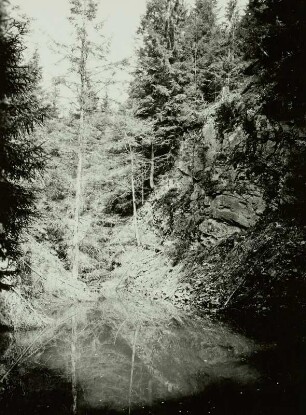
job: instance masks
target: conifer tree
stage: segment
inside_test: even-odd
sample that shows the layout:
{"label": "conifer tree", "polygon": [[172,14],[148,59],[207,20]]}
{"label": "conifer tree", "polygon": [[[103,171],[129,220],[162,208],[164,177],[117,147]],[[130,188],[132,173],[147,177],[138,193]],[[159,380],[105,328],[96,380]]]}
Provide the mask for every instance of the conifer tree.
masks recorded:
{"label": "conifer tree", "polygon": [[264,111],[275,119],[287,119],[291,118],[298,119],[303,122],[306,110],[306,83],[305,74],[306,50],[305,46],[306,30],[306,3],[302,0],[251,0],[248,6],[241,29],[242,34],[244,55],[247,65],[246,74],[252,77],[250,86],[254,89],[260,90]]}
{"label": "conifer tree", "polygon": [[228,91],[237,88],[240,71],[240,65],[241,57],[239,51],[237,32],[240,18],[239,16],[237,0],[230,0],[226,8],[226,21],[222,24],[218,23],[217,18],[217,2],[214,0],[197,0],[193,9],[189,16],[186,31],[184,46],[184,55],[185,59],[183,64],[184,70],[189,77],[186,87],[186,91],[190,102],[196,102],[200,108],[204,105],[215,101],[226,90]]}
{"label": "conifer tree", "polygon": [[[306,36],[306,3],[302,0],[250,0],[241,29],[243,50],[246,63],[245,73],[248,77],[248,84],[243,97],[244,104],[249,110],[244,119],[244,128],[248,138],[248,152],[254,169],[260,172],[269,200],[273,200],[285,212],[302,218],[306,203],[306,157],[305,134],[306,99],[306,81],[304,71],[306,56],[305,40]],[[268,145],[273,146],[273,151],[268,149]],[[254,104],[250,110],[250,102]]]}
{"label": "conifer tree", "polygon": [[218,86],[219,82],[211,68],[213,62],[216,57],[216,46],[217,41],[216,37],[218,34],[216,30],[217,25],[215,12],[216,4],[216,0],[197,0],[193,9],[189,15],[184,44],[184,69],[187,74],[189,73],[190,79],[189,84],[192,86],[193,94],[200,96],[202,102],[210,102],[214,100],[218,92]]}
{"label": "conifer tree", "polygon": [[143,40],[143,45],[138,52],[138,61],[134,81],[131,86],[130,96],[135,101],[135,116],[153,122],[154,139],[149,146],[143,146],[143,154],[151,161],[151,172],[150,187],[154,187],[154,174],[158,174],[171,166],[173,162],[173,155],[177,147],[182,130],[178,117],[180,108],[182,87],[179,81],[180,70],[176,64],[180,61],[182,36],[187,14],[186,8],[181,0],[150,0],[147,5],[147,9],[138,31]]}
{"label": "conifer tree", "polygon": [[27,21],[23,19],[17,19],[9,16],[5,5],[1,2],[0,9],[0,192],[1,196],[0,211],[0,258],[15,258],[18,253],[18,243],[22,229],[28,224],[31,214],[34,210],[34,195],[30,183],[36,176],[37,171],[43,168],[44,162],[44,154],[42,148],[36,141],[32,133],[35,126],[43,121],[45,112],[38,93],[38,83],[41,78],[36,56],[26,63],[24,57],[25,45],[25,36],[27,32]]}
{"label": "conifer tree", "polygon": [[[83,187],[83,179],[84,159],[86,151],[86,146],[91,126],[91,116],[98,108],[98,103],[99,99],[95,89],[97,78],[95,78],[96,72],[101,71],[101,67],[106,66],[105,58],[107,50],[106,43],[103,36],[101,40],[101,25],[97,24],[97,17],[98,3],[93,0],[70,0],[71,10],[70,21],[74,29],[75,35],[75,41],[68,55],[71,65],[71,70],[75,78],[66,80],[66,86],[70,86],[73,91],[76,99],[76,116],[78,120],[77,141],[77,164],[75,184],[74,228],[72,246],[73,251],[72,260],[72,272],[73,278],[77,279],[79,274],[80,252],[80,235],[79,231],[80,223],[80,217],[82,213]],[[99,35],[101,43],[96,42]]]}
{"label": "conifer tree", "polygon": [[306,110],[306,83],[303,69],[306,58],[306,50],[304,46],[304,40],[306,36],[306,3],[302,0],[251,0],[237,31],[243,58],[243,91],[232,100],[222,104],[216,112],[215,120],[219,130],[223,133],[234,129],[239,124],[244,134],[233,150],[232,161],[235,165],[243,166],[249,177],[263,188],[267,204],[297,218],[306,206],[306,151],[304,130]]}

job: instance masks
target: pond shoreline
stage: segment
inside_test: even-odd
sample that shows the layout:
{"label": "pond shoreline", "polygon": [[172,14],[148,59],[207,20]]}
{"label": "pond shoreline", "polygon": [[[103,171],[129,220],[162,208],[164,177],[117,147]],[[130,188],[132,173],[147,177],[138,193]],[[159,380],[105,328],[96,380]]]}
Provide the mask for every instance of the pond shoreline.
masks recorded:
{"label": "pond shoreline", "polygon": [[[6,350],[2,354],[0,366],[2,372],[13,356],[20,355],[24,349],[29,351],[2,385],[0,400],[4,415],[13,414],[62,415],[71,413],[70,366],[69,362],[71,334],[71,316],[77,316],[77,344],[78,396],[79,414],[128,414],[128,394],[131,370],[134,364],[131,413],[161,415],[178,413],[200,415],[205,410],[214,414],[266,414],[300,414],[297,399],[304,381],[294,377],[301,365],[297,353],[306,350],[306,345],[302,341],[283,344],[275,342],[257,342],[244,336],[218,319],[186,313],[165,302],[105,299],[95,302],[80,303],[67,309],[64,316],[60,311],[53,329],[9,333],[0,335],[3,346],[6,337]],[[131,362],[135,349],[135,363]],[[38,342],[33,344],[33,336]]]}

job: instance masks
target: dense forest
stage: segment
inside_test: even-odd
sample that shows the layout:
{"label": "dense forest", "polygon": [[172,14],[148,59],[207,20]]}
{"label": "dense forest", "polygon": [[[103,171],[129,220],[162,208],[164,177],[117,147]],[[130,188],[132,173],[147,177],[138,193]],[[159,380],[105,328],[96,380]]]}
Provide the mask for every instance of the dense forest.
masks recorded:
{"label": "dense forest", "polygon": [[[292,328],[292,322],[302,323],[306,300],[306,80],[304,72],[306,60],[306,4],[304,0],[250,0],[243,10],[238,0],[229,0],[223,9],[216,0],[196,0],[192,6],[181,0],[148,0],[137,34],[139,40],[126,102],[115,103],[108,91],[115,75],[129,64],[125,61],[113,63],[109,56],[109,42],[98,19],[98,2],[91,0],[70,0],[69,24],[74,34],[71,44],[55,45],[70,69],[60,77],[54,78],[50,88],[44,87],[38,52],[30,56],[26,48],[26,37],[31,23],[15,12],[7,2],[1,3],[0,14],[0,258],[0,326],[18,329],[48,325],[52,319],[51,304],[73,303],[122,295],[129,298],[168,302],[182,309],[235,320],[253,330],[257,320],[273,332],[281,321],[287,334]],[[64,108],[60,96],[63,90],[70,90],[70,105]]]}
{"label": "dense forest", "polygon": [[[111,64],[108,57],[108,43],[101,27],[97,28],[97,4],[92,1],[71,1],[70,23],[75,33],[72,46],[58,45],[70,66],[69,74],[53,80],[52,90],[43,90],[40,84],[39,58],[36,54],[25,62],[25,38],[29,23],[10,16],[4,6],[1,12],[1,143],[1,224],[2,290],[17,288],[30,302],[32,294],[43,294],[48,284],[55,287],[64,274],[76,287],[80,281],[98,292],[101,284],[118,273],[132,273],[127,285],[151,295],[150,286],[156,285],[154,271],[147,281],[135,278],[130,266],[145,267],[145,258],[153,252],[165,253],[166,274],[174,301],[211,309],[249,308],[255,311],[304,306],[304,253],[305,164],[305,82],[303,74],[305,6],[302,1],[251,1],[243,13],[237,1],[229,1],[221,19],[217,3],[210,0],[197,0],[192,10],[181,1],[149,1],[138,31],[141,41],[126,103],[114,106],[107,92],[113,71],[119,70],[124,63]],[[74,105],[64,113],[59,98],[62,87],[70,88]],[[179,278],[172,282],[172,267],[177,267]],[[166,288],[161,286],[158,295],[170,296]],[[92,68],[104,68],[100,77]]]}

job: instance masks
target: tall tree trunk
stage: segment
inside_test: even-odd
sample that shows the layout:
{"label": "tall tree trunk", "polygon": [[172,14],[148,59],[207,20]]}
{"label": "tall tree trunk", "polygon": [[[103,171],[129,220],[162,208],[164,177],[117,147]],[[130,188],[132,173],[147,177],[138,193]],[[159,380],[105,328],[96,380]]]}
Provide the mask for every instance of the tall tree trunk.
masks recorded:
{"label": "tall tree trunk", "polygon": [[195,92],[197,92],[197,67],[198,61],[197,63],[198,53],[198,33],[197,35],[198,25],[197,16],[195,16],[196,23],[195,21],[196,28],[196,32],[195,36],[196,36],[194,47],[194,78]]}
{"label": "tall tree trunk", "polygon": [[84,123],[85,113],[85,99],[86,77],[86,65],[87,61],[86,44],[87,33],[86,28],[86,6],[85,1],[83,1],[82,24],[82,28],[80,40],[80,51],[81,53],[79,67],[79,72],[81,85],[79,98],[80,104],[80,117],[78,139],[78,160],[76,182],[75,212],[74,217],[73,249],[73,256],[72,275],[74,279],[78,279],[79,273],[79,264],[80,260],[79,245],[79,229],[82,194],[82,177],[83,159],[84,133],[85,121]]}
{"label": "tall tree trunk", "polygon": [[134,172],[134,155],[132,147],[126,133],[125,134],[125,139],[127,143],[130,155],[131,169],[131,186],[132,194],[133,214],[133,222],[135,234],[136,242],[137,242],[137,246],[141,246],[138,228],[137,212],[136,195],[135,189]]}
{"label": "tall tree trunk", "polygon": [[[145,166],[143,162],[143,160],[141,160],[141,204],[143,207],[144,203],[144,198],[145,200],[144,194],[144,190],[145,172]],[[143,155],[143,144],[142,142],[142,147],[141,152]]]}
{"label": "tall tree trunk", "polygon": [[144,205],[144,168],[142,164],[141,171],[141,205]]}
{"label": "tall tree trunk", "polygon": [[77,414],[77,377],[76,373],[77,353],[77,331],[76,320],[75,316],[72,317],[71,336],[71,376],[72,398],[72,414],[75,415]]}
{"label": "tall tree trunk", "polygon": [[195,90],[197,93],[197,62],[198,46],[196,42],[194,53],[194,80]]}
{"label": "tall tree trunk", "polygon": [[82,195],[82,179],[83,157],[83,147],[82,143],[83,139],[84,119],[84,112],[82,109],[80,120],[80,126],[78,150],[78,160],[76,182],[75,188],[76,190],[75,205],[74,222],[73,245],[74,253],[73,258],[73,262],[72,275],[74,279],[78,279],[79,273],[79,264],[80,260],[79,249],[79,228],[81,207]]}
{"label": "tall tree trunk", "polygon": [[137,210],[136,201],[135,187],[134,176],[134,156],[130,145],[131,166],[131,183],[132,191],[133,211],[133,219],[135,235],[137,246],[140,246],[140,240],[138,228]]}
{"label": "tall tree trunk", "polygon": [[150,188],[153,189],[154,189],[154,171],[155,167],[154,162],[154,146],[152,141],[151,146],[151,153],[150,170]]}

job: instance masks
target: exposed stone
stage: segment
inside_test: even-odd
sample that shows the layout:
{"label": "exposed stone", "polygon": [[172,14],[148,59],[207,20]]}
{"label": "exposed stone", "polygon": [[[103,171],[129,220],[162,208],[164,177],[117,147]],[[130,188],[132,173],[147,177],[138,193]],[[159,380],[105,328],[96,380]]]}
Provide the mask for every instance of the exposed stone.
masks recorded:
{"label": "exposed stone", "polygon": [[232,224],[239,227],[248,228],[254,225],[257,220],[258,211],[259,212],[263,211],[262,201],[260,197],[253,196],[249,201],[246,197],[236,194],[223,194],[218,196],[211,202],[211,213],[213,218]]}
{"label": "exposed stone", "polygon": [[203,140],[206,146],[206,164],[211,165],[214,161],[216,157],[216,156],[220,150],[220,143],[217,138],[213,120],[211,118],[204,126],[202,130]]}
{"label": "exposed stone", "polygon": [[194,201],[198,199],[199,198],[199,194],[198,191],[195,190],[191,195],[190,197],[191,201]]}
{"label": "exposed stone", "polygon": [[205,246],[209,246],[216,245],[219,241],[228,237],[235,233],[240,232],[242,229],[236,226],[231,226],[226,223],[215,220],[215,219],[210,218],[203,221],[199,226],[199,230],[201,233],[201,238],[202,242]]}
{"label": "exposed stone", "polygon": [[[261,190],[249,181],[243,169],[237,169],[225,162],[228,155],[234,146],[238,145],[241,140],[242,131],[238,129],[233,133],[227,135],[222,142],[217,138],[213,119],[209,119],[203,128],[201,135],[188,137],[181,145],[175,167],[160,186],[161,190],[154,195],[157,200],[167,193],[168,200],[170,199],[168,182],[172,180],[176,189],[170,209],[155,209],[155,216],[159,217],[158,224],[160,233],[182,238],[186,231],[192,241],[188,249],[197,249],[197,245],[211,247],[235,233],[253,226],[264,211],[265,207]],[[176,248],[168,247],[170,251]]]}

